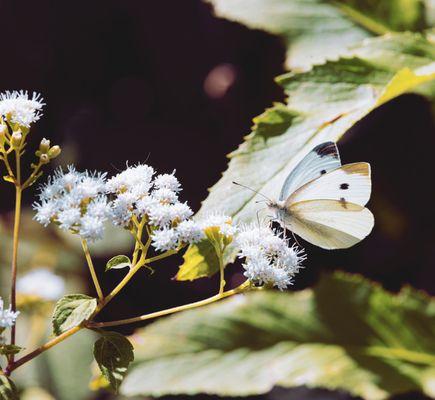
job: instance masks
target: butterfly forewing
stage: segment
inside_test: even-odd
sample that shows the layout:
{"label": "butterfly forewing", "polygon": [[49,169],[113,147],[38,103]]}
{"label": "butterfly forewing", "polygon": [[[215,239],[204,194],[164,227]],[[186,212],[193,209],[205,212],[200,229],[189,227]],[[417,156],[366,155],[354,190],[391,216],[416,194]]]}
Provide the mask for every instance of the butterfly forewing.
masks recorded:
{"label": "butterfly forewing", "polygon": [[366,237],[372,230],[374,223],[374,218],[371,212],[366,208],[360,205],[352,203],[333,200],[312,200],[295,203],[289,208],[289,224],[288,228],[304,239],[322,248],[329,249],[347,248],[354,245]]}
{"label": "butterfly forewing", "polygon": [[286,208],[294,204],[299,202],[311,200],[335,200],[344,203],[353,203],[362,206],[366,205],[370,197],[371,191],[370,165],[368,163],[360,162],[359,163],[347,164],[327,173],[316,179],[307,183],[295,191],[286,201]]}
{"label": "butterfly forewing", "polygon": [[293,170],[288,176],[285,181],[280,194],[280,200],[285,200],[288,196],[307,183],[341,166],[341,162],[336,144],[333,142],[326,142],[317,146],[306,155]]}

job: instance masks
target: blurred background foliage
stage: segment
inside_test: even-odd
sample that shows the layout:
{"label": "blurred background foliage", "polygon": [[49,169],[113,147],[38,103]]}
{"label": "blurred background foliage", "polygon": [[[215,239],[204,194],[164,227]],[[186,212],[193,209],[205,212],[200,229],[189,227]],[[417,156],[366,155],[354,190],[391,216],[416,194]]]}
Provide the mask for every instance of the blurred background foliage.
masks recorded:
{"label": "blurred background foliage", "polygon": [[[8,58],[1,66],[0,90],[15,89],[35,90],[42,93],[47,103],[43,119],[33,128],[30,138],[35,146],[44,135],[61,144],[64,151],[58,165],[73,163],[79,168],[100,169],[113,173],[126,164],[147,161],[161,172],[170,172],[175,168],[184,188],[183,196],[196,211],[207,196],[207,189],[218,180],[227,163],[223,155],[235,149],[250,130],[253,118],[277,101],[283,102],[286,94],[273,78],[289,70],[301,71],[313,64],[341,53],[348,46],[389,31],[424,31],[430,38],[434,8],[433,1],[401,0],[382,1],[260,0],[214,0],[213,5],[200,1],[120,1],[64,2],[7,0],[0,3],[4,38],[3,49]],[[410,93],[381,106],[353,126],[340,143],[343,162],[368,161],[373,165],[373,196],[370,206],[376,216],[376,227],[371,236],[353,249],[331,253],[306,244],[309,262],[294,284],[295,291],[314,286],[322,272],[336,270],[360,273],[379,282],[388,290],[397,291],[405,284],[435,295],[435,255],[433,167],[434,127],[431,101]],[[23,399],[123,399],[103,391],[91,392],[87,385],[92,359],[91,348],[92,334],[82,333],[18,372],[18,385],[26,383]],[[182,260],[163,262],[154,274],[144,270],[101,316],[102,320],[118,319],[200,299],[215,291],[218,281],[214,278],[185,283],[171,280]],[[24,217],[19,263],[22,272],[38,267],[47,267],[64,276],[67,283],[66,291],[93,293],[76,238],[67,237],[54,230],[42,228],[32,221],[30,208]],[[6,297],[9,272],[13,194],[12,188],[2,184],[0,195],[0,292]],[[48,305],[33,316],[19,317],[20,342],[28,349],[51,333],[42,321],[51,311]],[[258,397],[272,399],[333,400],[354,398],[346,393],[304,388],[288,389],[278,388]],[[129,248],[128,238],[117,231],[92,250],[101,273],[108,258]],[[121,270],[102,275],[103,287],[110,288],[125,273]],[[240,267],[229,266],[227,280],[231,286],[241,281]],[[396,399],[424,399],[423,394],[400,394]],[[34,187],[24,196],[27,207],[33,202]],[[121,328],[122,333],[133,333],[135,326]],[[345,322],[348,315],[340,314]]]}

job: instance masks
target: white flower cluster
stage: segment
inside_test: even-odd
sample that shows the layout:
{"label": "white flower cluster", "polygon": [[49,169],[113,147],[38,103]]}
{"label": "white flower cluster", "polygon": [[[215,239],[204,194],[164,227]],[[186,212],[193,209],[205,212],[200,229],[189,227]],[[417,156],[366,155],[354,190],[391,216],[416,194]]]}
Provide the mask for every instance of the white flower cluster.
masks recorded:
{"label": "white flower cluster", "polygon": [[225,215],[221,213],[211,213],[203,220],[202,220],[200,224],[203,230],[205,230],[208,228],[218,228],[218,232],[222,235],[227,238],[232,238],[237,232],[237,226],[234,226],[231,217]]}
{"label": "white flower cluster", "polygon": [[186,203],[179,202],[178,194],[181,190],[181,186],[174,173],[158,175],[153,179],[155,173],[153,168],[143,163],[129,168],[108,180],[107,185],[107,192],[115,196],[112,202],[112,220],[115,225],[127,226],[133,217],[146,218],[152,232],[152,246],[159,251],[164,251],[175,249],[182,243],[193,243],[199,241],[202,237],[201,227],[189,218],[194,214]]}
{"label": "white flower cluster", "polygon": [[105,174],[84,172],[77,172],[74,168],[70,166],[65,174],[60,168],[44,187],[42,187],[39,196],[39,202],[33,204],[33,206],[36,211],[35,219],[46,227],[51,222],[58,224],[61,229],[78,234],[83,238],[90,241],[94,241],[102,238],[104,231],[104,223],[109,218],[111,211],[105,194],[106,188],[105,183]]}
{"label": "white flower cluster", "polygon": [[14,312],[11,310],[11,306],[5,310],[4,305],[2,298],[0,298],[0,328],[9,328],[13,326],[20,312],[18,311]]}
{"label": "white flower cluster", "polygon": [[35,296],[43,300],[50,301],[54,301],[60,298],[65,293],[65,282],[63,278],[55,274],[47,268],[37,268],[30,271],[18,279],[17,284],[17,292],[22,295]]}
{"label": "white flower cluster", "polygon": [[240,249],[239,258],[245,258],[243,265],[245,271],[244,275],[251,281],[260,284],[272,285],[281,290],[292,284],[292,277],[298,272],[301,267],[301,262],[306,259],[303,250],[299,249],[294,245],[289,247],[288,241],[271,228],[267,227],[257,227],[253,225],[248,225],[241,228],[237,236],[237,243]]}
{"label": "white flower cluster", "polygon": [[20,90],[22,91],[7,91],[0,94],[0,115],[10,123],[29,128],[30,124],[40,119],[42,109],[45,104],[40,94],[33,92],[32,97],[30,97],[27,91]]}

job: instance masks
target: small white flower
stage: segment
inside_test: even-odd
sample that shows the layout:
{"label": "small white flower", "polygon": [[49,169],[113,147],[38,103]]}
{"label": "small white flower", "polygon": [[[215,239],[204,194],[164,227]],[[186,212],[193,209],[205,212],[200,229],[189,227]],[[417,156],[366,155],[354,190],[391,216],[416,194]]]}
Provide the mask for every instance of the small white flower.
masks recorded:
{"label": "small white flower", "polygon": [[128,168],[122,172],[111,178],[107,181],[106,186],[107,191],[114,194],[126,192],[127,191],[135,195],[137,200],[148,193],[151,187],[151,181],[154,174],[154,169],[146,164],[140,164]]}
{"label": "small white flower", "polygon": [[13,326],[20,312],[19,311],[13,312],[10,305],[9,308],[5,309],[3,300],[0,297],[0,328],[9,328]]}
{"label": "small white flower", "polygon": [[61,229],[68,230],[70,229],[76,224],[80,221],[81,216],[81,212],[79,208],[71,207],[72,208],[67,208],[59,212],[57,218]]}
{"label": "small white flower", "polygon": [[287,288],[292,282],[292,277],[301,269],[301,264],[306,258],[303,250],[299,249],[294,245],[291,247],[288,246],[288,240],[282,237],[269,227],[257,227],[253,225],[242,226],[236,238],[236,243],[240,249],[238,257],[246,259],[243,265],[245,271],[244,275],[253,282],[260,284],[269,284],[274,286],[281,290]]}
{"label": "small white flower", "polygon": [[48,226],[49,224],[55,216],[58,211],[57,206],[55,202],[45,200],[39,203],[35,202],[32,206],[35,211],[36,211],[35,220],[44,226]]}
{"label": "small white flower", "polygon": [[20,90],[22,91],[7,91],[0,94],[0,115],[10,123],[17,124],[24,127],[29,127],[31,123],[35,122],[40,119],[42,113],[42,109],[45,104],[40,94],[33,92],[32,97],[30,97],[27,91]]}
{"label": "small white flower", "polygon": [[205,230],[208,228],[218,228],[220,233],[221,234],[227,237],[231,237],[237,232],[237,228],[233,225],[231,217],[225,215],[221,213],[212,213],[203,220],[201,222],[202,229]]}
{"label": "small white flower", "polygon": [[141,217],[146,214],[149,215],[154,206],[155,207],[160,205],[158,201],[154,198],[150,196],[145,196],[138,200],[135,205],[136,209],[136,211],[135,209],[137,215]]}
{"label": "small white flower", "polygon": [[172,205],[158,203],[158,204],[154,206],[149,210],[148,217],[151,225],[163,228],[169,226],[172,222],[174,214],[172,207]]}
{"label": "small white flower", "polygon": [[159,251],[163,251],[172,250],[176,249],[178,245],[178,235],[174,229],[162,228],[164,229],[157,230],[152,233],[152,244],[155,249]]}
{"label": "small white flower", "polygon": [[100,195],[100,196],[92,200],[87,207],[87,209],[86,214],[90,216],[99,218],[103,219],[107,219],[111,214],[111,212],[109,204],[108,204],[106,196],[104,196]]}
{"label": "small white flower", "polygon": [[104,232],[104,221],[100,218],[93,216],[86,215],[81,218],[80,222],[79,235],[83,238],[91,242],[98,240],[103,238]]}
{"label": "small white flower", "polygon": [[155,178],[154,183],[155,188],[160,189],[168,189],[172,191],[177,193],[182,190],[180,184],[178,180],[174,175],[175,171],[171,174],[163,174],[159,175]]}
{"label": "small white flower", "polygon": [[200,225],[195,222],[191,220],[185,220],[178,224],[176,228],[176,232],[178,233],[179,241],[183,243],[196,243],[204,238],[204,234],[202,230]]}
{"label": "small white flower", "polygon": [[20,277],[17,281],[17,290],[20,294],[36,296],[44,300],[51,301],[59,299],[65,293],[65,283],[64,279],[45,268],[37,268]]}
{"label": "small white flower", "polygon": [[158,201],[162,203],[170,204],[175,203],[178,201],[178,194],[173,191],[169,189],[165,188],[159,188],[161,189],[154,190],[152,193],[152,197]]}
{"label": "small white flower", "polygon": [[171,208],[172,217],[172,221],[176,221],[178,222],[186,220],[190,218],[193,214],[193,212],[187,204],[188,203],[181,203],[179,202],[172,205]]}

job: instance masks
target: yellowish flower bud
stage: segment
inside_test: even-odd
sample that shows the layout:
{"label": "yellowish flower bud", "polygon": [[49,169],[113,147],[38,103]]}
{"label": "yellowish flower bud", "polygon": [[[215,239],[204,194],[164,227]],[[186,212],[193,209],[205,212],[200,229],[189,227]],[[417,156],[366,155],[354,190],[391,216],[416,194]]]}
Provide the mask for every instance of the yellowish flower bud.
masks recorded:
{"label": "yellowish flower bud", "polygon": [[22,135],[21,131],[16,131],[12,134],[11,141],[11,146],[14,148],[19,148],[21,144],[22,140]]}
{"label": "yellowish flower bud", "polygon": [[43,138],[40,143],[39,147],[39,151],[42,153],[47,153],[49,151],[50,147],[50,140]]}
{"label": "yellowish flower bud", "polygon": [[61,151],[61,150],[60,146],[56,145],[52,147],[51,147],[48,152],[48,157],[51,159],[53,159],[60,155]]}
{"label": "yellowish flower bud", "polygon": [[43,164],[45,164],[49,163],[50,159],[48,155],[46,154],[41,154],[40,158],[40,162]]}

